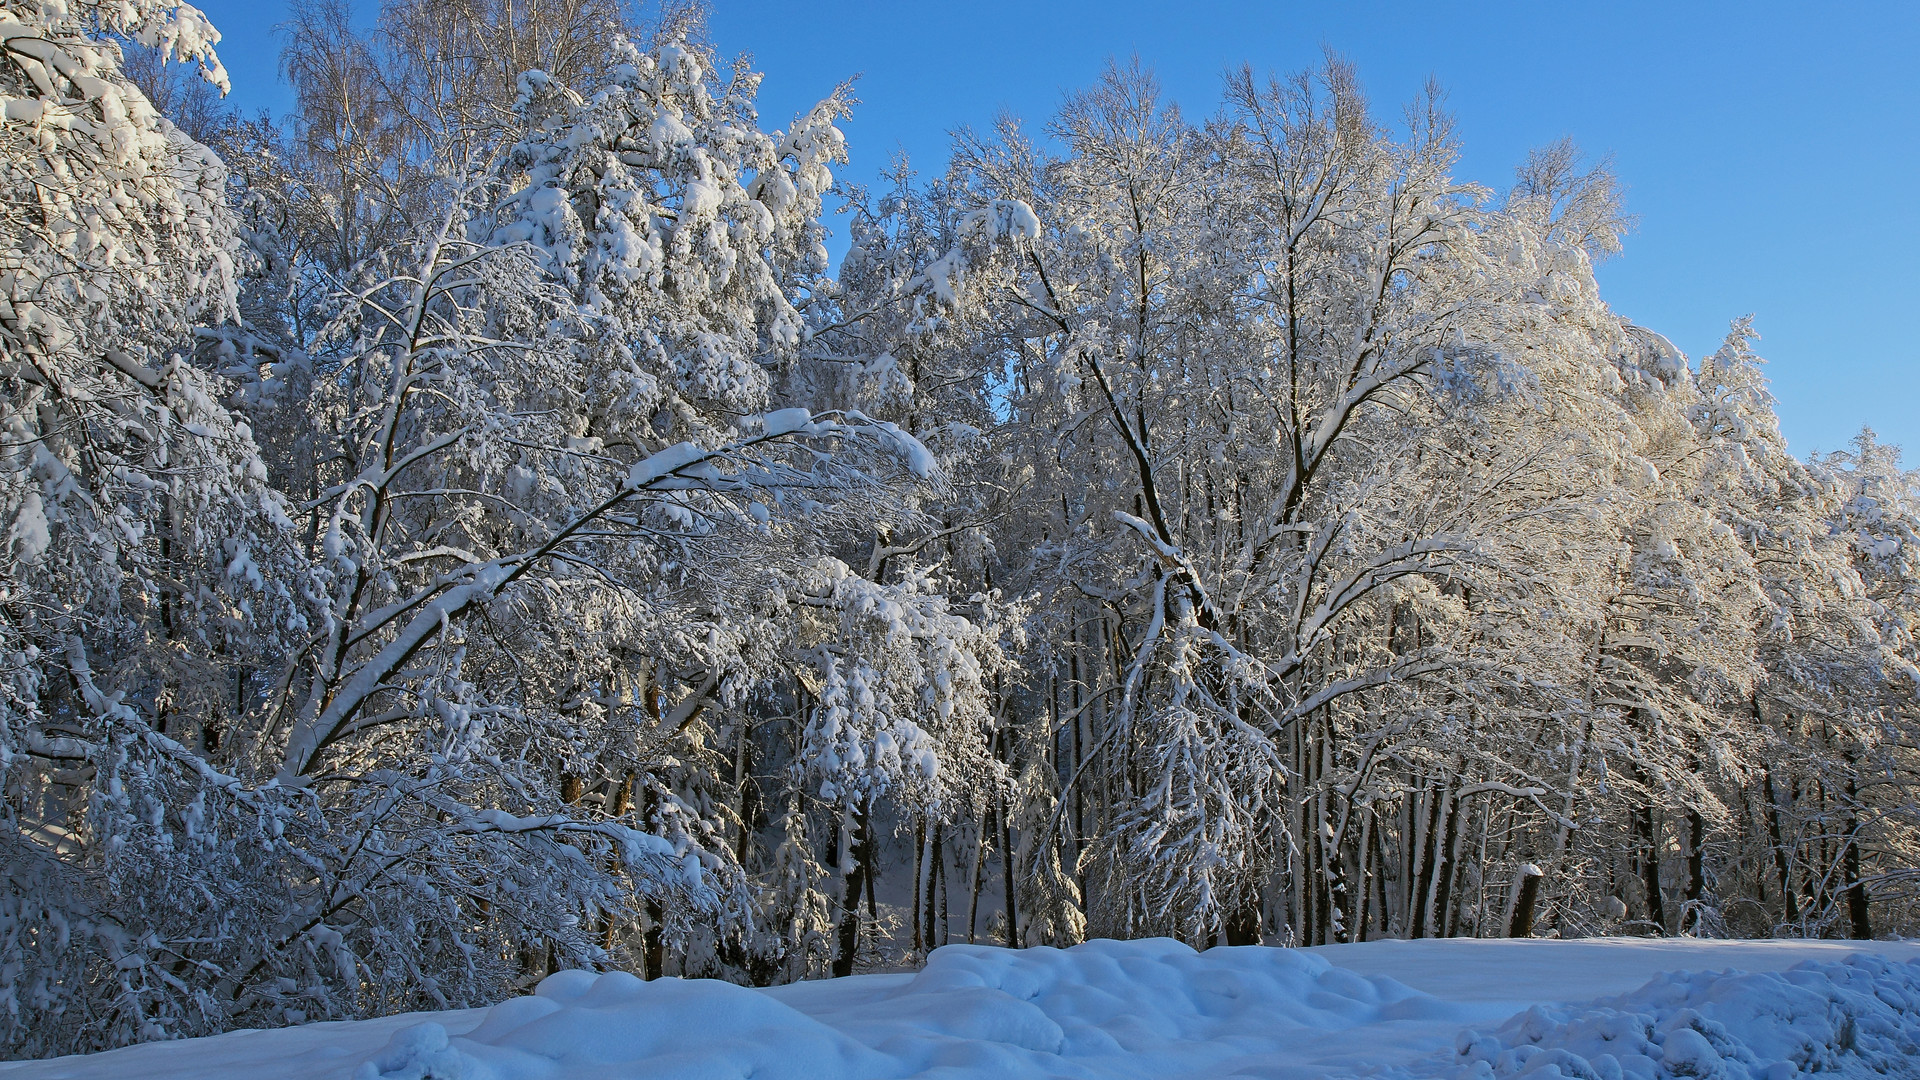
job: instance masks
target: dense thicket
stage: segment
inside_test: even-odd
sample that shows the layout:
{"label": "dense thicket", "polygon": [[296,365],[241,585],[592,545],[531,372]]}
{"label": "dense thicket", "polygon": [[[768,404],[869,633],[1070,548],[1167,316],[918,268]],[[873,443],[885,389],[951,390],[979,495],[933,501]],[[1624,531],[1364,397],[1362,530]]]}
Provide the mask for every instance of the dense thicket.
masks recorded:
{"label": "dense thicket", "polygon": [[[1616,181],[1563,144],[1534,153],[1503,192],[1454,178],[1455,138],[1436,91],[1384,128],[1342,62],[1282,82],[1235,75],[1210,119],[1188,122],[1137,67],[1116,67],[1031,137],[1013,123],[963,139],[937,181],[898,168],[876,191],[836,183],[846,90],[773,131],[755,113],[756,74],[703,46],[693,13],[640,23],[613,0],[389,0],[369,31],[337,0],[296,5],[283,65],[299,106],[284,123],[224,111],[210,25],[169,0],[5,1],[0,519],[6,526],[0,605],[0,1026],[10,1055],[31,1056],[256,1025],[488,1002],[562,965],[765,982],[832,973],[965,938],[1036,946],[1105,935],[1287,944],[1460,934],[1854,935],[1915,931],[1914,617],[1920,610],[1920,501],[1895,452],[1863,434],[1854,451],[1800,461],[1786,451],[1745,320],[1697,362],[1603,304],[1592,273],[1626,228]],[[830,274],[825,212],[842,206],[852,247]]]}

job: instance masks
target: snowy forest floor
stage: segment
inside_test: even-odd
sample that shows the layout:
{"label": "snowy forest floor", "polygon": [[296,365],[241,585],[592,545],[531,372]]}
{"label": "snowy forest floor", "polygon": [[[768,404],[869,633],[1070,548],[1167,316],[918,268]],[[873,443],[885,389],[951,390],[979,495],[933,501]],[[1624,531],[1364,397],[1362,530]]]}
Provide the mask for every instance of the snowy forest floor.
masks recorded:
{"label": "snowy forest floor", "polygon": [[722,983],[569,972],[547,979],[537,994],[483,1009],[253,1031],[38,1062],[0,1063],[0,1080],[377,1080],[614,1080],[618,1078],[894,1078],[1479,1077],[1680,1077],[1781,1080],[1809,1071],[1838,1076],[1920,1076],[1920,943],[1657,939],[1384,941],[1313,949],[1221,948],[1203,953],[1164,940],[1092,942],[1067,951],[959,946],[941,949],[919,973],[866,975],[755,991]]}

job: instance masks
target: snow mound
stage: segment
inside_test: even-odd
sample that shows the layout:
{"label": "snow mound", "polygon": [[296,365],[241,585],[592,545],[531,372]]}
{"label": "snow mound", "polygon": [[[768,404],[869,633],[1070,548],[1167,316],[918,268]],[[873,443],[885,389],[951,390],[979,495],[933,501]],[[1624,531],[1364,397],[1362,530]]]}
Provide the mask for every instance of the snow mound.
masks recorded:
{"label": "snow mound", "polygon": [[759,992],[719,981],[667,979],[646,982],[626,972],[567,971],[543,979],[533,996],[511,999],[489,1010],[479,1026],[465,1036],[450,1037],[442,1026],[428,1022],[399,1032],[381,1052],[359,1066],[353,1080],[568,1080],[640,1075],[688,1080],[753,1076],[758,1080],[809,1080],[838,1076],[886,1076],[887,1062],[869,1049]]}
{"label": "snow mound", "polygon": [[1201,953],[1168,938],[1136,941],[1096,940],[1064,950],[952,946],[934,951],[927,967],[892,998],[863,1005],[854,1015],[836,1019],[840,1027],[899,1061],[904,1076],[934,1075],[947,1068],[969,1076],[1180,1075],[1251,1040],[1262,1044],[1286,1042],[1289,1032],[1334,1030],[1445,1011],[1447,1006],[1385,978],[1364,978],[1298,951],[1256,947],[1214,949]]}
{"label": "snow mound", "polygon": [[1856,955],[1839,962],[1807,962],[1782,972],[1682,972],[1663,974],[1631,993],[1574,1006],[1536,1006],[1514,1017],[1493,1032],[1463,1031],[1453,1054],[1376,1074],[1384,1080],[1501,1080],[1508,1078],[1604,1080],[1786,1080],[1802,1074],[1920,1077],[1920,961],[1893,961],[1874,955]]}
{"label": "snow mound", "polygon": [[892,993],[853,1001],[793,995],[791,1005],[765,993],[714,981],[666,979],[648,983],[624,973],[564,972],[544,980],[534,995],[496,1005],[476,1030],[456,1038],[432,1022],[405,1029],[354,1074],[356,1080],[586,1080],[617,1076],[709,1080],[806,1078],[1207,1076],[1224,1063],[1279,1050],[1301,1034],[1445,1014],[1448,1006],[1383,977],[1361,977],[1304,952],[1256,947],[1196,951],[1175,941],[1094,941],[1066,950],[952,946],[935,951],[927,967]]}

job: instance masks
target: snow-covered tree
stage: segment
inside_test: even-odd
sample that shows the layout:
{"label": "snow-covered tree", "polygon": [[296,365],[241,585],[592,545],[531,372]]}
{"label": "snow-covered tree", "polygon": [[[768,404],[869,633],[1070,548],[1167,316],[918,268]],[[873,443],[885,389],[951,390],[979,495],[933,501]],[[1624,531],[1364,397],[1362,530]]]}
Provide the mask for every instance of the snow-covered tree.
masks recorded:
{"label": "snow-covered tree", "polygon": [[[1219,112],[1192,123],[1136,62],[1070,97],[1036,140],[1014,119],[960,138],[945,171],[924,182],[897,160],[872,189],[843,182],[845,86],[775,131],[756,112],[757,73],[705,45],[692,8],[644,25],[611,0],[388,0],[371,26],[334,0],[296,4],[284,61],[297,109],[282,122],[225,113],[213,28],[177,2],[5,3],[0,179],[8,186],[0,307],[0,1028],[9,1055],[41,1055],[265,1024],[488,1003],[564,965],[766,982],[850,972],[984,934],[1014,947],[1166,933],[1200,945],[1549,932],[1872,935],[1920,926],[1915,696],[1920,690],[1920,498],[1896,451],[1865,433],[1851,452],[1798,460],[1787,450],[1746,319],[1699,361],[1604,304],[1593,272],[1631,225],[1612,171],[1562,142],[1533,153],[1503,195],[1457,178],[1453,124],[1431,88],[1389,129],[1338,58],[1291,80],[1230,75]],[[830,273],[826,208],[840,196],[852,245]]]}

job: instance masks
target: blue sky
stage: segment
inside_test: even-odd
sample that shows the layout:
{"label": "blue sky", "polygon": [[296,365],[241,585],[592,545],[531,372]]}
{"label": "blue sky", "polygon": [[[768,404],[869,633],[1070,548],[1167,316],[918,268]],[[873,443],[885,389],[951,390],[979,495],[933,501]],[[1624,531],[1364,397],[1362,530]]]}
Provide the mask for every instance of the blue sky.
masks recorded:
{"label": "blue sky", "polygon": [[[1303,2],[910,3],[717,0],[710,29],[723,51],[752,53],[763,73],[762,118],[774,127],[855,73],[862,104],[845,126],[854,160],[845,176],[864,181],[901,150],[928,174],[941,169],[951,129],[986,125],[1003,109],[1039,125],[1067,91],[1094,80],[1108,57],[1139,54],[1190,116],[1212,112],[1225,68],[1245,62],[1283,74],[1314,64],[1326,46],[1354,61],[1382,119],[1392,119],[1431,74],[1448,90],[1464,145],[1461,176],[1502,187],[1528,148],[1568,135],[1593,154],[1612,153],[1641,226],[1620,257],[1600,269],[1603,294],[1619,313],[1666,334],[1692,357],[1715,348],[1732,318],[1753,312],[1788,437],[1796,453],[1843,448],[1862,424],[1920,454],[1920,256],[1920,2],[1852,4]],[[207,0],[201,5],[227,37],[220,48],[244,108],[286,108],[275,65],[284,0]]]}

